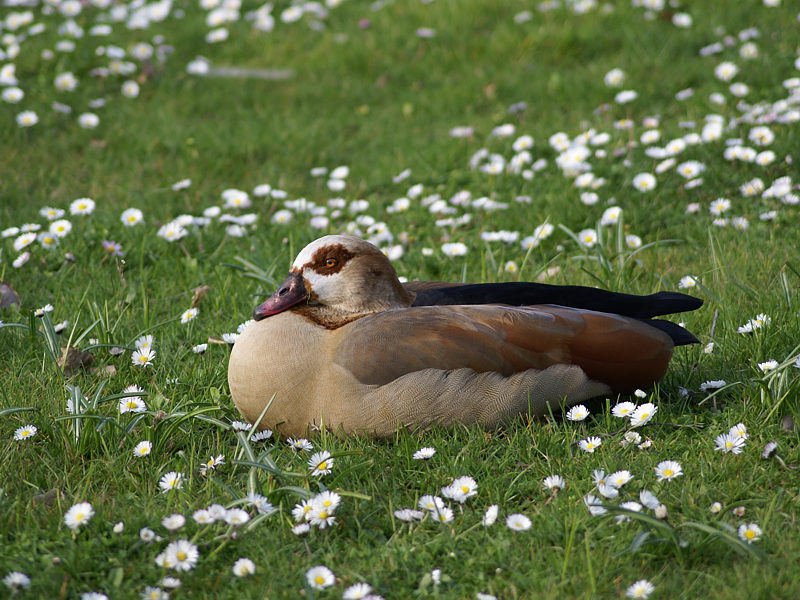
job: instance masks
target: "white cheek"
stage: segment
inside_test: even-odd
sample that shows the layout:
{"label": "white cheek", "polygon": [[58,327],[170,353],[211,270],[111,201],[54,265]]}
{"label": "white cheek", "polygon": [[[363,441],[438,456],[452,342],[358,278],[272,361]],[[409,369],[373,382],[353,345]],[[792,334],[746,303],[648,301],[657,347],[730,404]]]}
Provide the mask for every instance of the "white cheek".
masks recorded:
{"label": "white cheek", "polygon": [[305,268],[302,275],[304,279],[308,281],[312,293],[322,302],[330,302],[338,300],[343,281],[340,273],[329,275],[322,275],[310,268]]}

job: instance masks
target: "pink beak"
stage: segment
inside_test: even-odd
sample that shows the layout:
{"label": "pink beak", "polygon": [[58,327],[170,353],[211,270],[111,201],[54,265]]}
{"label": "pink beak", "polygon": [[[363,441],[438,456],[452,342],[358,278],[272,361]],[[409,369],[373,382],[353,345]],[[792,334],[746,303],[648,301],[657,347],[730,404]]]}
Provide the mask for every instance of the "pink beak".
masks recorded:
{"label": "pink beak", "polygon": [[254,309],[253,316],[254,320],[258,321],[272,315],[282,312],[307,300],[308,296],[302,277],[299,273],[290,273],[286,279],[279,287],[276,292],[265,301]]}

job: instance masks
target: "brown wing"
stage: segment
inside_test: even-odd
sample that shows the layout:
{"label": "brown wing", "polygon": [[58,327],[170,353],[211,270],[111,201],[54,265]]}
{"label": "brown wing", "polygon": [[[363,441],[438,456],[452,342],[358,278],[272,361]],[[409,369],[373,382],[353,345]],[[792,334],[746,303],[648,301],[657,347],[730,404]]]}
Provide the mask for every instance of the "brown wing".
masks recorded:
{"label": "brown wing", "polygon": [[543,369],[554,364],[577,364],[593,379],[604,382],[618,391],[650,386],[664,374],[672,351],[672,342],[666,334],[635,319],[604,313],[554,306],[512,307],[500,305],[477,305],[473,306],[426,306],[386,311],[360,319],[338,329],[333,361],[351,372],[363,384],[382,385],[406,374],[429,368],[445,370],[469,368],[477,372],[495,371],[506,376],[530,369]]}

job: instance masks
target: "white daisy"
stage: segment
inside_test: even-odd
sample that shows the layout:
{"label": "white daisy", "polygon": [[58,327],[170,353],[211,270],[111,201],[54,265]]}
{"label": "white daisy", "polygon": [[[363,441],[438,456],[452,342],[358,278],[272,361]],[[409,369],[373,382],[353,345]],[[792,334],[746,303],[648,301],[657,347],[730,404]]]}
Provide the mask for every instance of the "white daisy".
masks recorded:
{"label": "white daisy", "polygon": [[602,440],[598,437],[595,436],[579,441],[579,447],[586,452],[592,453],[602,444]]}
{"label": "white daisy", "polygon": [[655,473],[659,481],[672,480],[683,474],[681,464],[675,461],[670,460],[666,460],[659,463],[655,468]]}
{"label": "white daisy", "polygon": [[415,452],[412,457],[413,459],[418,460],[426,460],[432,458],[436,452],[435,448],[429,447],[423,447]]}
{"label": "white daisy", "polygon": [[14,435],[14,440],[21,441],[29,439],[33,437],[37,434],[38,430],[36,426],[32,424],[27,425],[16,429]]}
{"label": "white daisy", "polygon": [[235,576],[240,577],[245,577],[243,576],[254,574],[256,569],[255,563],[251,559],[247,558],[240,558],[233,564],[232,571]]}
{"label": "white daisy", "polygon": [[655,586],[647,580],[643,579],[638,581],[637,581],[627,588],[626,593],[626,597],[633,599],[646,599],[651,595],[655,588]]}
{"label": "white daisy", "polygon": [[167,547],[164,552],[166,563],[172,568],[179,571],[189,571],[195,567],[199,558],[199,552],[197,546],[188,541],[182,539],[170,543]]}
{"label": "white daisy", "polygon": [[94,514],[94,510],[91,504],[87,502],[83,502],[74,505],[66,512],[63,519],[65,524],[71,529],[76,530],[80,527],[87,524]]}
{"label": "white daisy", "polygon": [[526,516],[522,514],[516,513],[508,516],[506,520],[506,526],[510,529],[517,531],[526,531],[530,529],[532,524],[530,519]]}
{"label": "white daisy", "polygon": [[308,463],[309,467],[311,470],[310,474],[314,476],[322,476],[330,473],[334,463],[334,459],[328,451],[322,451],[314,454],[309,458]]}
{"label": "white daisy", "polygon": [[738,531],[738,537],[748,544],[758,541],[762,534],[761,528],[755,523],[746,523],[739,526]]}
{"label": "white daisy", "polygon": [[324,566],[314,566],[306,572],[306,581],[311,588],[318,590],[322,590],[332,586],[335,582],[335,576],[331,570]]}
{"label": "white daisy", "polygon": [[176,489],[180,489],[183,487],[184,473],[171,471],[163,475],[158,484],[162,491],[165,492]]}
{"label": "white daisy", "polygon": [[566,419],[573,421],[582,421],[586,419],[590,414],[588,410],[583,404],[572,406],[566,414]]}

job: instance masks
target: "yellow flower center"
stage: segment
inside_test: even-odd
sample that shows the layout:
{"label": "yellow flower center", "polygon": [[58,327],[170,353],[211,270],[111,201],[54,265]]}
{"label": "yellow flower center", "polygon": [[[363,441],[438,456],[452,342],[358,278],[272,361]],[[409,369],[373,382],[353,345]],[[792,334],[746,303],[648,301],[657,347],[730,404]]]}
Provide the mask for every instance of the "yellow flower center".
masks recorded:
{"label": "yellow flower center", "polygon": [[468,487],[466,486],[462,486],[461,489],[464,494],[468,493],[470,491]]}
{"label": "yellow flower center", "polygon": [[320,510],[318,517],[320,520],[324,520],[328,518],[329,517],[329,513],[327,511],[323,510],[321,512]]}
{"label": "yellow flower center", "polygon": [[84,517],[84,513],[77,513],[75,516],[75,520],[78,521],[84,520],[83,519]]}
{"label": "yellow flower center", "polygon": [[180,561],[185,561],[187,558],[187,554],[183,551],[179,551],[176,555],[177,559]]}
{"label": "yellow flower center", "polygon": [[319,575],[318,574],[315,578],[315,582],[317,585],[321,585],[325,583],[325,579],[323,576]]}
{"label": "yellow flower center", "polygon": [[667,469],[664,471],[664,475],[668,477],[674,475],[674,471],[671,469]]}
{"label": "yellow flower center", "polygon": [[642,419],[649,417],[650,414],[648,413],[643,413],[641,416]]}
{"label": "yellow flower center", "polygon": [[327,469],[327,465],[326,461],[322,461],[324,462],[319,463],[317,467],[318,470],[323,470]]}
{"label": "yellow flower center", "polygon": [[748,539],[752,539],[756,537],[756,536],[755,532],[751,529],[749,529],[745,531],[745,537]]}

